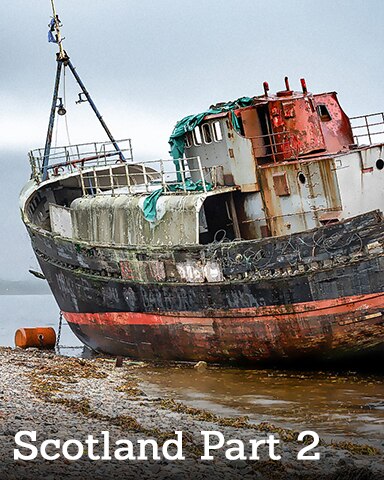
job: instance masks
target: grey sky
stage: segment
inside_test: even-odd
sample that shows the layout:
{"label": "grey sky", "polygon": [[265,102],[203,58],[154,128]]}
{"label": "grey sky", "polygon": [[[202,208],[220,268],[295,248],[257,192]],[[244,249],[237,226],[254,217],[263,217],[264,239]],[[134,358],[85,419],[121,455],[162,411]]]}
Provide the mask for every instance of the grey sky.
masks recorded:
{"label": "grey sky", "polygon": [[[305,77],[310,91],[337,91],[343,107],[350,116],[383,110],[384,100],[382,49],[384,42],[384,4],[381,0],[349,1],[309,0],[262,1],[258,0],[140,0],[56,0],[58,13],[63,23],[64,45],[78,71],[116,137],[132,137],[136,159],[167,157],[167,139],[176,121],[185,115],[203,110],[213,103],[262,93],[262,82],[267,79],[272,91],[283,89],[283,76],[288,75],[293,89],[299,89],[299,77]],[[17,193],[28,176],[27,150],[44,144],[54,78],[56,46],[47,42],[47,26],[51,13],[49,0],[14,0],[0,2],[0,46],[1,58],[0,95],[0,142],[2,170],[1,209],[2,234],[1,239],[0,278],[25,278],[28,267],[36,265],[20,220],[17,207]],[[72,142],[105,139],[87,104],[75,106],[78,90],[68,73],[67,82],[67,102],[70,134]],[[65,129],[60,125],[56,141],[66,143]]]}

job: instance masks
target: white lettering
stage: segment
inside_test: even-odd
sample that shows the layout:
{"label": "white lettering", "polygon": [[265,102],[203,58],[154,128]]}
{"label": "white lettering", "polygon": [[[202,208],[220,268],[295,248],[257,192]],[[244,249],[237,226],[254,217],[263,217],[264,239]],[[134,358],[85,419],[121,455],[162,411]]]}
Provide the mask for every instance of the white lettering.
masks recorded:
{"label": "white lettering", "polygon": [[267,441],[266,442],[269,446],[269,455],[270,459],[275,460],[280,460],[281,458],[281,456],[280,455],[276,455],[275,452],[274,446],[279,444],[280,442],[279,440],[275,439],[276,438],[272,435],[269,435],[269,437]]}
{"label": "white lettering", "polygon": [[32,452],[28,455],[22,455],[18,449],[14,449],[14,460],[23,460],[27,461],[30,460],[34,460],[37,456],[38,450],[35,446],[25,442],[21,441],[21,437],[25,436],[29,437],[31,441],[35,442],[37,437],[36,431],[19,431],[15,436],[15,441],[16,445],[20,446],[20,447],[29,449]]}
{"label": "white lettering", "polygon": [[240,440],[233,439],[226,442],[227,446],[233,445],[237,445],[237,446],[230,448],[227,449],[225,455],[228,460],[245,460],[248,458],[245,456],[244,449],[244,443]]}
{"label": "white lettering", "polygon": [[137,460],[148,460],[148,458],[146,454],[146,446],[151,444],[152,448],[152,452],[153,454],[152,459],[155,460],[159,460],[161,459],[159,455],[158,454],[158,445],[156,441],[151,439],[146,439],[148,440],[138,440],[137,443],[139,444],[140,448],[140,453],[138,457],[137,456]]}
{"label": "white lettering", "polygon": [[[180,431],[175,431],[175,435],[177,436],[177,440],[175,440],[171,439],[164,442],[162,449],[163,454],[164,458],[171,461],[176,460],[185,460],[185,457],[183,455],[182,433],[181,431]],[[174,455],[169,454],[168,449],[171,445],[176,447],[176,454]]]}
{"label": "white lettering", "polygon": [[309,445],[301,449],[297,457],[298,460],[320,460],[320,453],[316,452],[311,455],[306,454],[306,453],[314,448],[319,444],[320,440],[319,436],[316,432],[312,431],[304,431],[300,433],[298,437],[298,441],[302,442],[303,441],[305,437],[310,436],[313,438],[313,442]]}
{"label": "white lettering", "polygon": [[258,455],[257,451],[259,446],[264,445],[266,444],[266,440],[259,440],[257,441],[252,439],[251,438],[250,443],[252,447],[252,451],[251,455],[249,459],[252,460],[260,460],[260,458]]}
{"label": "white lettering", "polygon": [[104,460],[111,460],[110,451],[110,450],[109,431],[102,431],[102,434],[104,438],[104,453],[101,459]]}
{"label": "white lettering", "polygon": [[59,458],[60,458],[60,454],[56,453],[52,455],[48,455],[47,451],[46,450],[48,445],[52,445],[57,449],[61,448],[60,447],[60,440],[56,439],[57,440],[51,440],[49,439],[42,442],[40,449],[41,456],[46,460],[51,461],[53,461]]}
{"label": "white lettering", "polygon": [[[204,438],[204,454],[205,455],[201,456],[201,460],[212,460],[215,458],[211,455],[210,454],[210,450],[217,450],[223,447],[224,445],[224,436],[221,432],[217,431],[201,431],[201,434]],[[210,437],[215,437],[219,440],[218,441],[215,445],[211,445],[210,441]]]}
{"label": "white lettering", "polygon": [[[84,448],[81,442],[77,440],[73,439],[69,439],[63,443],[62,449],[62,453],[64,457],[68,460],[73,461],[79,460],[83,455],[84,451]],[[69,454],[69,447],[73,445],[77,447],[77,453],[73,454]]]}
{"label": "white lettering", "polygon": [[[14,460],[21,460],[28,461],[35,460],[39,454],[43,460],[54,461],[62,457],[70,461],[76,461],[86,456],[92,461],[115,459],[121,461],[143,461],[164,459],[170,461],[186,460],[183,450],[183,431],[174,431],[175,436],[163,442],[161,450],[157,440],[149,438],[132,441],[126,439],[122,439],[112,442],[109,431],[103,431],[96,437],[89,435],[81,440],[69,439],[64,442],[59,439],[47,439],[37,445],[37,431],[26,431],[19,431],[15,436]],[[200,458],[203,461],[211,461],[219,455],[230,461],[260,460],[259,452],[262,446],[267,445],[270,460],[282,460],[277,447],[281,441],[271,434],[260,440],[250,439],[245,442],[239,439],[226,439],[223,433],[219,431],[200,431],[203,441],[203,453]],[[310,445],[304,446],[297,456],[298,460],[318,460],[321,454],[312,451],[319,443],[319,436],[313,431],[304,431],[299,436],[298,441],[303,441],[308,437],[312,437],[313,441]],[[267,450],[265,446],[263,454],[267,455]]]}
{"label": "white lettering", "polygon": [[94,439],[93,435],[88,435],[88,436],[85,442],[87,446],[88,452],[88,456],[90,460],[100,460],[100,456],[94,454],[94,446],[99,444],[99,441],[95,439]]}
{"label": "white lettering", "polygon": [[117,460],[135,460],[136,458],[133,453],[133,444],[132,442],[128,440],[123,439],[115,442],[116,447],[117,446],[123,446],[120,448],[116,449],[114,455]]}

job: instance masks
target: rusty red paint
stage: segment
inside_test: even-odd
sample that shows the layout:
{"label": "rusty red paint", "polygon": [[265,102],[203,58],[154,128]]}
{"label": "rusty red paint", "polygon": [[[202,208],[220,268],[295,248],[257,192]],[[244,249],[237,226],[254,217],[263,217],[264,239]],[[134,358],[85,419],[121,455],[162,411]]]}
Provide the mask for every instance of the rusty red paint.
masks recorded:
{"label": "rusty red paint", "polygon": [[174,359],[193,360],[203,359],[213,361],[238,360],[258,361],[282,358],[296,358],[308,355],[323,358],[350,352],[355,353],[375,346],[384,340],[384,328],[382,311],[384,304],[384,293],[374,295],[363,295],[339,299],[299,304],[288,306],[201,312],[200,317],[191,312],[170,312],[166,314],[121,312],[89,313],[63,313],[71,327],[82,340],[96,350],[112,354],[122,354],[138,358],[170,360]]}
{"label": "rusty red paint", "polygon": [[127,261],[120,261],[121,274],[122,278],[126,279],[127,280],[131,280],[135,278],[134,270],[133,270],[131,266],[131,262]]}
{"label": "rusty red paint", "polygon": [[305,96],[308,92],[307,89],[306,80],[303,78],[301,78],[300,81],[302,88],[303,93]]}
{"label": "rusty red paint", "polygon": [[148,325],[169,323],[174,324],[178,323],[187,324],[210,324],[214,319],[223,318],[229,318],[233,321],[239,322],[251,319],[257,321],[266,321],[279,319],[279,321],[289,321],[294,317],[302,319],[316,317],[325,313],[329,315],[350,315],[364,310],[384,307],[384,293],[369,295],[362,295],[337,299],[316,301],[282,306],[267,306],[255,308],[247,308],[210,311],[206,314],[196,315],[196,312],[170,312],[162,314],[129,312],[80,313],[63,312],[65,320],[75,323],[81,323],[124,324],[139,324]]}
{"label": "rusty red paint", "polygon": [[321,121],[320,123],[323,136],[324,136],[327,153],[336,153],[341,151],[354,143],[352,130],[350,122],[347,116],[344,112],[339,103],[335,92],[331,92],[331,93],[317,94],[313,97],[317,108],[320,105],[326,105],[331,117],[329,121]]}
{"label": "rusty red paint", "polygon": [[279,173],[272,174],[273,183],[275,192],[277,196],[289,196],[290,194],[290,190],[286,172],[277,172]]}
{"label": "rusty red paint", "polygon": [[[280,134],[276,139],[278,155],[277,160],[285,160],[294,156],[291,149],[284,148],[284,135],[288,135],[293,138],[295,138],[297,154],[303,155],[318,151],[323,151],[326,149],[318,115],[313,104],[313,98],[309,96],[304,96],[300,94],[299,96],[290,95],[289,101],[286,95],[284,99],[280,99],[269,102],[269,108],[272,121],[272,126],[274,134]],[[283,147],[278,145],[283,143]]]}

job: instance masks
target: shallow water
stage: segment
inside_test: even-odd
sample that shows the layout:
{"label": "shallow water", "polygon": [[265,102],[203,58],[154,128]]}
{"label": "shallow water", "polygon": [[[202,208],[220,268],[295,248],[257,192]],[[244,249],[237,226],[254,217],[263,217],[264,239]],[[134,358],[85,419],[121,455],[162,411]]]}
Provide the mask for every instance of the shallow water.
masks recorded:
{"label": "shallow water", "polygon": [[[142,387],[148,395],[174,398],[188,405],[213,412],[219,415],[232,417],[247,415],[250,420],[258,423],[266,421],[279,426],[292,428],[296,430],[316,430],[323,439],[345,440],[382,446],[384,439],[384,388],[382,376],[365,374],[341,374],[272,370],[240,369],[211,367],[200,373],[193,369],[182,366],[161,367],[149,367],[139,371],[143,379]],[[0,295],[0,346],[14,346],[14,335],[17,328],[36,326],[48,326],[58,328],[59,310],[52,295]],[[60,343],[66,347],[61,349],[61,354],[76,356],[89,356],[89,352],[73,334],[68,326],[64,321]]]}
{"label": "shallow water", "polygon": [[[52,295],[0,295],[0,346],[15,346],[14,341],[15,332],[19,328],[43,326],[55,328],[56,332],[58,331],[59,313],[59,309]],[[60,343],[67,347],[60,350],[63,355],[73,355],[80,356],[83,352],[83,345],[72,332],[66,322],[63,322],[61,341]]]}
{"label": "shallow water", "polygon": [[190,406],[206,410],[224,416],[248,416],[252,422],[269,422],[278,426],[291,428],[297,430],[315,430],[325,441],[338,440],[370,444],[380,447],[384,446],[384,385],[381,377],[356,374],[341,374],[270,370],[254,370],[219,368],[211,368],[200,373],[193,369],[183,368],[158,368],[146,370],[142,389],[151,396],[166,396],[182,402]]}

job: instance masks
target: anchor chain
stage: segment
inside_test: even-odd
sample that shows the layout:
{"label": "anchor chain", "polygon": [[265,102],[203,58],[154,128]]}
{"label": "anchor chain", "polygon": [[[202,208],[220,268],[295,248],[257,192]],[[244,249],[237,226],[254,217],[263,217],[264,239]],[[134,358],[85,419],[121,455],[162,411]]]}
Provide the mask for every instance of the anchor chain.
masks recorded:
{"label": "anchor chain", "polygon": [[55,348],[55,352],[57,355],[61,355],[61,351],[62,349],[67,350],[77,350],[82,348],[84,348],[80,346],[76,346],[66,345],[60,344],[62,332],[63,322],[64,319],[62,311],[60,311],[59,320],[56,339]]}
{"label": "anchor chain", "polygon": [[62,311],[60,311],[59,318],[58,331],[56,339],[55,347],[55,351],[57,355],[60,355],[60,341],[62,329],[63,317]]}

